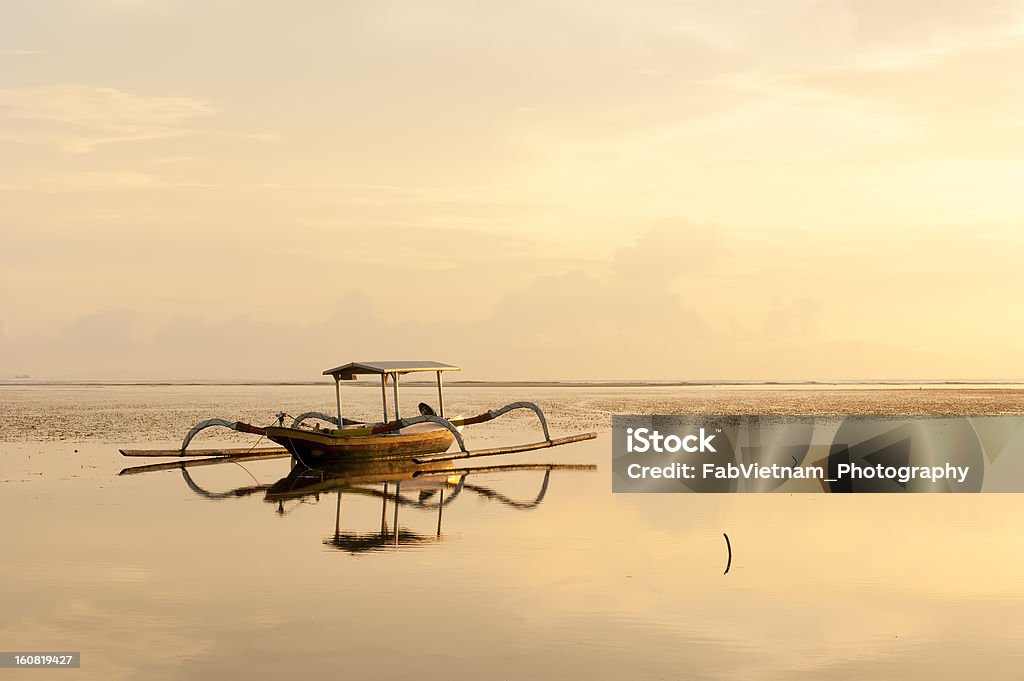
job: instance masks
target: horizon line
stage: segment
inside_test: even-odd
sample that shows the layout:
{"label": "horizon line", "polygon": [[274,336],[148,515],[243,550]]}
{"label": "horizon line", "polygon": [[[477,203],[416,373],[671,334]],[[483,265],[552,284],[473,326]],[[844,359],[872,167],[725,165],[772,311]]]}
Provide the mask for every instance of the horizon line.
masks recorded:
{"label": "horizon line", "polygon": [[[884,378],[880,379],[827,379],[805,380],[731,379],[672,379],[666,380],[644,379],[505,379],[449,380],[443,384],[447,387],[501,387],[505,386],[558,387],[702,387],[725,386],[891,386],[925,385],[938,386],[973,385],[1024,385],[1024,379],[898,379]],[[22,376],[0,379],[0,386],[7,387],[75,386],[79,387],[130,386],[315,386],[332,385],[330,380],[246,379],[189,379],[37,378]],[[402,384],[412,386],[434,386],[435,381],[407,380]],[[362,382],[352,381],[353,386],[378,387],[368,379]]]}

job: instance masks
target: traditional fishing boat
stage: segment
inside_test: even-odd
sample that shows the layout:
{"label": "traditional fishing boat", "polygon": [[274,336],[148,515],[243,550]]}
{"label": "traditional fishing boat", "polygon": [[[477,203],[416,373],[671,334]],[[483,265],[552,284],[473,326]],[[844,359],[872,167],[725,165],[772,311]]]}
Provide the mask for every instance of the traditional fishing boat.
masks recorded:
{"label": "traditional fishing boat", "polygon": [[[457,367],[433,361],[378,361],[374,362],[353,362],[324,371],[323,375],[331,377],[335,380],[337,415],[313,411],[303,413],[286,426],[284,413],[278,413],[278,424],[264,427],[217,418],[205,420],[197,424],[188,432],[179,450],[120,450],[124,456],[234,456],[289,454],[301,463],[312,467],[327,461],[356,462],[371,460],[409,460],[419,465],[475,457],[514,453],[552,447],[596,438],[593,432],[552,439],[546,418],[540,407],[531,402],[515,402],[474,416],[446,418],[442,377],[444,372],[461,370]],[[465,426],[487,422],[518,409],[530,410],[538,416],[544,440],[520,445],[473,451],[467,449],[461,433]],[[379,375],[383,411],[381,422],[369,423],[343,418],[341,384],[365,375]],[[215,426],[260,435],[280,445],[281,449],[246,450],[242,449],[188,450],[189,444],[200,431]],[[423,402],[418,405],[418,415],[402,418],[400,403],[400,376],[430,371],[436,375],[438,410]],[[394,419],[389,419],[388,390],[389,381],[393,391]],[[459,451],[446,454],[454,443]],[[305,425],[307,420],[314,420],[315,426]],[[320,427],[321,420],[332,427]]]}

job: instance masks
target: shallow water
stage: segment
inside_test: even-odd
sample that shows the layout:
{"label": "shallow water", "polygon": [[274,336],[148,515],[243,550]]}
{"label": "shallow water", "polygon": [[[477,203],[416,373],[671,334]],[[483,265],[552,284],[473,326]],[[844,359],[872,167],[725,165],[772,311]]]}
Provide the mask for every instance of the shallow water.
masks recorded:
{"label": "shallow water", "polygon": [[[322,677],[490,679],[580,678],[873,679],[1019,679],[1024,655],[1024,500],[1021,495],[904,496],[748,495],[615,495],[611,494],[609,418],[614,413],[729,413],[1024,414],[1024,392],[1013,390],[785,390],[645,388],[451,388],[445,397],[449,413],[471,413],[518,399],[535,399],[549,413],[554,436],[597,429],[598,440],[515,456],[514,461],[598,464],[598,472],[553,471],[540,503],[544,472],[528,471],[475,475],[442,512],[439,538],[437,508],[400,507],[398,543],[355,552],[334,548],[335,530],[367,536],[394,536],[394,506],[375,496],[348,494],[331,493],[278,506],[260,492],[214,500],[195,493],[177,470],[118,478],[120,468],[145,461],[123,459],[117,448],[176,447],[190,424],[213,415],[269,424],[277,411],[333,410],[333,391],[324,386],[0,386],[0,527],[4,528],[0,649],[82,651],[81,670],[31,671],[32,676],[125,679],[318,678]],[[194,484],[215,493],[273,482],[289,473],[286,459],[191,469]],[[467,430],[471,448],[540,440],[529,415]],[[380,392],[358,386],[346,391],[346,415],[376,417]],[[196,446],[254,444],[254,437],[207,431]],[[402,404],[432,399],[431,389],[409,387]],[[725,531],[735,554],[725,576]],[[404,485],[403,496],[415,501],[419,492]]]}

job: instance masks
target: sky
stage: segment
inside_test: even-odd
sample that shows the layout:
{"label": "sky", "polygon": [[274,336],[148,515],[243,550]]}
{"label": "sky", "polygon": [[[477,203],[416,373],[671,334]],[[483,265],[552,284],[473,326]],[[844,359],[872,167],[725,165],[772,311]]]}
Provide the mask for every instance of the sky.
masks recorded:
{"label": "sky", "polygon": [[463,366],[465,379],[837,380],[876,379],[1024,379],[1020,262],[1024,253],[1024,2],[997,0],[576,1],[381,3],[129,0],[56,0],[0,3],[0,377],[315,379],[323,369],[353,360],[433,359]]}

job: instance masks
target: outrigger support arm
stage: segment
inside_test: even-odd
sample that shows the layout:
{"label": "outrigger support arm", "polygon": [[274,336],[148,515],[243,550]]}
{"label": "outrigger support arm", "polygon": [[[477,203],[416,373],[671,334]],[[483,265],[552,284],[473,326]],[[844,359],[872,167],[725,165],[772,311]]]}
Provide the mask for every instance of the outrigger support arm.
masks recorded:
{"label": "outrigger support arm", "polygon": [[265,429],[242,422],[233,422],[218,418],[212,418],[200,422],[191,428],[183,440],[179,453],[184,454],[187,447],[196,434],[208,427],[219,426],[225,427],[236,431],[261,435],[265,435]]}
{"label": "outrigger support arm", "polygon": [[314,418],[334,424],[340,427],[338,420],[338,417],[328,415],[322,412],[310,411],[299,415],[298,417],[295,417],[291,425],[292,428],[297,428],[304,421],[310,418]]}
{"label": "outrigger support arm", "polygon": [[473,417],[447,419],[437,416],[420,416],[393,421],[381,424],[372,428],[372,434],[378,434],[396,431],[402,428],[419,423],[428,422],[436,423],[449,429],[453,434],[461,453],[468,454],[462,437],[459,428],[466,425],[471,425],[490,421],[516,409],[529,409],[536,413],[540,421],[546,443],[553,443],[545,416],[539,406],[530,402],[515,402],[495,410],[491,410]]}
{"label": "outrigger support arm", "polygon": [[184,439],[181,446],[180,451],[183,453],[194,436],[204,429],[215,426],[220,426],[229,428],[233,430],[237,430],[237,422],[229,421],[218,418],[211,418],[198,423],[189,430]]}
{"label": "outrigger support arm", "polygon": [[[495,419],[516,409],[530,409],[538,416],[546,442],[552,441],[546,419],[540,407],[530,402],[514,402],[495,410],[491,410],[475,416],[447,419],[436,416],[422,416],[397,420],[381,424],[374,427],[372,432],[376,434],[394,431],[413,424],[429,421],[445,425],[449,425],[449,429],[457,433],[457,427],[482,423]],[[456,434],[457,440],[461,443],[461,437]]]}
{"label": "outrigger support arm", "polygon": [[536,413],[540,421],[545,440],[549,442],[551,441],[548,425],[544,414],[539,406],[531,402],[519,401],[507,405],[496,410],[491,410],[483,414],[477,416],[459,419],[453,419],[452,422],[457,425],[470,425],[490,421],[516,409],[529,409]]}

